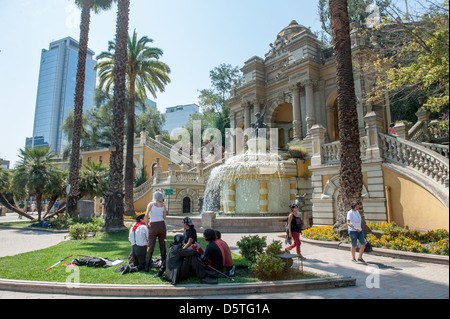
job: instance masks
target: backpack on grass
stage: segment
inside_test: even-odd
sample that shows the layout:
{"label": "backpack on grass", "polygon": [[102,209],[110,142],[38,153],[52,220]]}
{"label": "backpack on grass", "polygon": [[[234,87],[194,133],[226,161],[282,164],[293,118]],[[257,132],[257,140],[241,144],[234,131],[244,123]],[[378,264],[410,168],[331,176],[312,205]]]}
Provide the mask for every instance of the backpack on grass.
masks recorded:
{"label": "backpack on grass", "polygon": [[72,263],[78,266],[98,267],[102,267],[106,265],[107,264],[105,260],[101,258],[95,257],[82,257],[84,258],[80,258],[74,259]]}

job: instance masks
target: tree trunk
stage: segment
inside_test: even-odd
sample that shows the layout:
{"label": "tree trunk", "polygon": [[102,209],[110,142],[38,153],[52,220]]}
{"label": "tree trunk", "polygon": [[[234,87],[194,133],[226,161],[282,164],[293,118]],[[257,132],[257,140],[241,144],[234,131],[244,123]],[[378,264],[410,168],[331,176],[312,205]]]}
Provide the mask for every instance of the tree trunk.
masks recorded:
{"label": "tree trunk", "polygon": [[37,188],[35,192],[36,194],[36,206],[38,214],[38,221],[41,221],[42,213],[42,206],[41,208],[42,200],[42,194]]}
{"label": "tree trunk", "polygon": [[79,49],[78,56],[78,62],[75,93],[73,130],[72,145],[69,176],[70,193],[68,195],[67,208],[70,216],[77,216],[77,204],[79,197],[79,170],[80,148],[81,133],[83,124],[82,119],[84,96],[85,76],[86,62],[88,45],[91,9],[93,4],[93,0],[84,0],[81,17]]}
{"label": "tree trunk", "polygon": [[124,127],[125,102],[126,90],[126,65],[128,58],[127,42],[128,36],[129,14],[130,0],[119,0],[117,18],[115,62],[114,71],[114,101],[112,131],[109,178],[108,189],[106,196],[106,201],[105,205],[106,211],[105,217],[104,230],[108,232],[114,232],[128,229],[124,226],[123,218],[124,207],[123,204],[123,149]]}
{"label": "tree trunk", "polygon": [[127,116],[127,147],[126,151],[125,172],[125,192],[124,201],[125,215],[130,216],[134,216],[135,212],[134,207],[133,191],[134,181],[134,167],[133,163],[134,147],[135,119],[135,79],[130,78],[130,83],[129,102]]}
{"label": "tree trunk", "polygon": [[35,221],[36,219],[32,216],[21,210],[16,206],[10,203],[6,197],[2,194],[0,192],[0,203],[6,208],[15,212],[21,216],[22,216],[31,220],[31,221]]}
{"label": "tree trunk", "polygon": [[339,190],[340,194],[339,199],[338,217],[333,227],[340,237],[348,236],[346,216],[352,202],[359,203],[362,220],[363,230],[366,230],[367,226],[365,225],[362,202],[362,190],[363,180],[361,166],[360,141],[358,129],[358,122],[352,63],[349,20],[347,6],[347,0],[330,0],[329,5],[333,42],[334,53],[336,62],[336,72],[338,99],[338,118],[340,150],[340,171]]}

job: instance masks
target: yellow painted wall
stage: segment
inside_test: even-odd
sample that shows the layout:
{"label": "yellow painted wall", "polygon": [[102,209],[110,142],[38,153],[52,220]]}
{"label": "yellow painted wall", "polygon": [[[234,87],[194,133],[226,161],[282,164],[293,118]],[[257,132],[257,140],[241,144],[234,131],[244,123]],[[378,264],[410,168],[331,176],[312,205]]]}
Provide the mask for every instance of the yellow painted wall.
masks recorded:
{"label": "yellow painted wall", "polygon": [[383,173],[386,186],[390,186],[390,195],[391,215],[394,222],[401,226],[408,226],[413,229],[430,230],[440,228],[449,229],[449,210],[437,199],[429,192],[407,178],[383,166]]}
{"label": "yellow painted wall", "polygon": [[[170,160],[166,158],[160,154],[154,151],[146,146],[144,146],[144,163],[146,170],[148,178],[151,178],[151,167],[158,157],[159,159],[159,163],[162,172],[169,170],[169,166]],[[82,165],[84,165],[90,157],[93,162],[98,163],[100,162],[100,156],[102,156],[102,163],[107,166],[109,166],[110,152],[107,148],[102,150],[94,151],[82,152]],[[145,212],[148,203],[152,200],[153,196],[153,192],[151,191],[134,203],[135,209],[138,212]],[[140,155],[136,154],[134,156],[139,162],[140,158]],[[176,169],[180,171],[180,167],[177,164]],[[124,164],[125,162],[125,156],[124,158]]]}
{"label": "yellow painted wall", "polygon": [[304,162],[300,160],[298,161],[297,162],[297,176],[300,177],[304,177],[306,173],[307,177],[311,177],[312,176],[312,172],[307,167],[311,165],[311,160],[307,160]]}

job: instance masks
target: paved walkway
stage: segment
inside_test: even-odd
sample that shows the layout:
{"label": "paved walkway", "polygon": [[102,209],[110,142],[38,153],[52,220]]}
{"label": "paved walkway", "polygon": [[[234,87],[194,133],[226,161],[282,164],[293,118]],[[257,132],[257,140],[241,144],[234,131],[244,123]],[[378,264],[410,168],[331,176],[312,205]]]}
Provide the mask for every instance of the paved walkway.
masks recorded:
{"label": "paved walkway", "polygon": [[[305,266],[350,277],[356,278],[356,286],[343,288],[310,290],[296,292],[249,295],[226,295],[202,297],[197,297],[193,299],[284,299],[288,298],[303,299],[356,299],[360,298],[367,299],[449,299],[449,266],[437,264],[364,254],[367,265],[352,263],[349,251],[317,246],[313,244],[302,243],[302,253],[308,260],[304,261]],[[10,255],[12,251],[21,252],[45,248],[64,240],[65,234],[57,234],[38,232],[0,229],[0,256]],[[85,298],[82,296],[77,296],[0,291],[0,299],[7,298],[61,298],[70,299]],[[228,242],[233,252],[239,252],[236,243],[244,234],[223,234],[222,238]],[[259,236],[267,236],[267,243],[277,240],[283,241],[281,233],[259,234]],[[0,222],[5,221],[5,217],[0,217]]]}

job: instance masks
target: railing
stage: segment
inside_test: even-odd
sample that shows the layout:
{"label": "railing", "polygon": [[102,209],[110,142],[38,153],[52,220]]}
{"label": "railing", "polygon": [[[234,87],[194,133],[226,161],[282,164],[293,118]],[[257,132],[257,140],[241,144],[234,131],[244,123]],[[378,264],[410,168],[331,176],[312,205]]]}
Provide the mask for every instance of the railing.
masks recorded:
{"label": "railing", "polygon": [[[340,145],[339,141],[335,141],[335,142],[324,144],[322,145],[323,163],[324,164],[334,164],[339,162],[340,158]],[[368,138],[365,136],[360,138],[360,144],[361,160],[364,160],[366,157],[366,153],[368,142]]]}
{"label": "railing", "polygon": [[133,197],[134,201],[138,200],[139,199],[145,195],[151,188],[153,183],[153,178],[149,178],[146,182],[135,188],[134,187],[133,193]]}
{"label": "railing", "polygon": [[383,151],[383,157],[388,161],[409,167],[429,177],[442,185],[448,187],[449,169],[449,159],[442,156],[416,143],[411,142],[404,139],[396,138],[379,132],[379,134],[381,144],[380,146]]}
{"label": "railing", "polygon": [[423,142],[419,144],[426,148],[436,152],[441,155],[447,158],[449,158],[449,145],[445,145],[433,143],[427,143]]}

